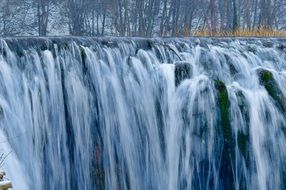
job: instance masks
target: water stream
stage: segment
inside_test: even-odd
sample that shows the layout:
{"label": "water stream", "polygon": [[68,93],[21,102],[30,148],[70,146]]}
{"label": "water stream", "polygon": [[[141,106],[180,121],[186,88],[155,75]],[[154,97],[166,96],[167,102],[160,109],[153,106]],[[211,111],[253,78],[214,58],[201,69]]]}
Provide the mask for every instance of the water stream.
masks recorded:
{"label": "water stream", "polygon": [[38,38],[0,39],[0,153],[7,154],[11,152],[4,162],[3,167],[15,189],[28,190],[56,190],[99,189],[114,190],[118,189],[143,190],[169,190],[182,189],[207,190],[286,189],[286,41],[279,39],[159,39],[105,38],[101,39],[68,37],[63,39],[57,38]]}

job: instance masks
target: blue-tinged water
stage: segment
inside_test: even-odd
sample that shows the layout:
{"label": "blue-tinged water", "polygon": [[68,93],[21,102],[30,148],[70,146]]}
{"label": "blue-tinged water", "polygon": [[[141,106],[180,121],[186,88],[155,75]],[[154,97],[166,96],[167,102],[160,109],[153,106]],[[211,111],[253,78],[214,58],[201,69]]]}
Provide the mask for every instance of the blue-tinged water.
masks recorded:
{"label": "blue-tinged water", "polygon": [[12,182],[15,189],[28,190],[75,190],[79,189],[134,190],[163,190],[188,189],[201,190],[258,189],[263,190],[286,189],[286,53],[284,40],[248,39],[125,39],[121,38],[91,39],[72,38],[56,39],[0,39],[0,153],[7,154],[11,152],[4,162],[3,168]]}

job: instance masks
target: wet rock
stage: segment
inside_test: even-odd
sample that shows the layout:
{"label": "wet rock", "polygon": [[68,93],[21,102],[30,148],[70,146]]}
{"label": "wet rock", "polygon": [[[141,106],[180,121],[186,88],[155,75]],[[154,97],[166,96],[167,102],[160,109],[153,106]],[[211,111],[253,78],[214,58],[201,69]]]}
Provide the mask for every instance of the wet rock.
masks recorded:
{"label": "wet rock", "polygon": [[277,49],[282,50],[282,51],[286,49],[286,45],[282,44],[280,44],[276,46]]}
{"label": "wet rock", "polygon": [[229,66],[230,74],[235,77],[236,76],[240,73],[238,71],[235,67],[234,64],[230,63]]}
{"label": "wet rock", "polygon": [[11,181],[8,181],[3,179],[6,174],[5,171],[1,170],[0,173],[0,190],[6,190],[10,188],[12,188],[12,184]]}
{"label": "wet rock", "polygon": [[263,69],[258,69],[257,72],[259,79],[260,84],[263,86],[264,86],[268,93],[272,98],[277,108],[285,115],[286,113],[286,98],[283,94],[274,78],[272,73],[271,72],[271,71]]}
{"label": "wet rock", "polygon": [[5,171],[0,171],[0,181],[3,181],[3,177],[6,175]]}
{"label": "wet rock", "polygon": [[118,42],[114,41],[106,40],[102,40],[101,43],[103,46],[106,46],[110,48],[118,48],[119,46],[118,47]]}
{"label": "wet rock", "polygon": [[86,59],[87,55],[84,48],[81,46],[79,46],[79,47],[81,53],[81,57],[83,60]]}
{"label": "wet rock", "polygon": [[215,87],[217,91],[219,110],[220,108],[221,121],[221,125],[223,129],[224,136],[229,137],[231,133],[229,118],[229,115],[228,110],[230,105],[228,97],[228,93],[225,85],[222,81],[216,80],[215,81]]}
{"label": "wet rock", "polygon": [[2,106],[0,106],[0,120],[3,119],[4,119],[4,110]]}
{"label": "wet rock", "polygon": [[[238,90],[239,91],[235,92],[237,99],[237,101],[242,118],[244,127],[246,128],[240,129],[237,131],[236,140],[237,146],[240,153],[244,161],[247,170],[251,167],[251,161],[250,154],[252,150],[250,140],[250,136],[249,127],[250,121],[249,104],[246,99],[242,91]],[[244,190],[248,189],[247,188],[247,180],[245,176],[246,175],[241,175],[239,185],[239,189]]]}
{"label": "wet rock", "polygon": [[243,95],[242,91],[237,91],[236,94],[237,99],[239,108],[244,122],[245,129],[237,131],[237,145],[239,150],[245,161],[247,167],[249,167],[250,163],[249,157],[250,139],[249,128],[250,118],[249,109],[249,105],[246,100],[245,96]]}
{"label": "wet rock", "polygon": [[269,41],[263,41],[262,43],[264,47],[270,48],[273,47],[273,42]]}
{"label": "wet rock", "polygon": [[88,68],[86,60],[87,60],[87,54],[84,48],[85,47],[79,46],[81,58],[82,65],[82,69],[83,73],[88,73]]}
{"label": "wet rock", "polygon": [[202,50],[200,55],[199,62],[200,60],[200,65],[199,65],[201,68],[202,69],[212,77],[216,76],[216,68],[214,68],[214,62],[210,56],[208,51],[206,50]]}
{"label": "wet rock", "polygon": [[201,44],[200,39],[195,39],[194,44],[196,45],[200,45]]}
{"label": "wet rock", "polygon": [[0,184],[0,190],[9,190],[7,189],[12,188],[12,184],[11,181],[1,181]]}
{"label": "wet rock", "polygon": [[154,46],[154,42],[151,40],[141,39],[137,39],[136,44],[138,50],[141,49],[145,50],[149,50]]}
{"label": "wet rock", "polygon": [[257,50],[256,51],[256,46],[252,45],[248,45],[246,48],[246,49],[248,52],[252,52],[252,53],[256,54]]}
{"label": "wet rock", "polygon": [[179,62],[175,63],[175,85],[178,86],[182,81],[186,79],[191,78],[193,69],[191,64],[187,62]]}
{"label": "wet rock", "polygon": [[236,76],[239,72],[236,68],[229,55],[224,55],[226,61],[228,65],[230,73],[232,76]]}
{"label": "wet rock", "polygon": [[152,50],[155,54],[157,59],[161,62],[164,62],[164,60],[160,52],[159,48],[155,45],[152,47]]}
{"label": "wet rock", "polygon": [[208,38],[200,38],[200,42],[199,40],[200,44],[199,42],[200,47],[204,48],[208,50],[209,50],[209,44],[213,43],[212,42],[212,40]]}
{"label": "wet rock", "polygon": [[219,130],[222,131],[223,135],[223,148],[222,152],[221,163],[219,173],[220,182],[223,187],[223,189],[234,189],[235,179],[233,173],[234,175],[233,168],[233,163],[235,163],[235,141],[234,136],[232,133],[232,129],[231,129],[229,113],[230,113],[230,101],[229,101],[227,89],[225,85],[222,81],[216,80],[215,79],[214,84],[217,94],[217,102],[220,114],[218,125],[219,125]]}

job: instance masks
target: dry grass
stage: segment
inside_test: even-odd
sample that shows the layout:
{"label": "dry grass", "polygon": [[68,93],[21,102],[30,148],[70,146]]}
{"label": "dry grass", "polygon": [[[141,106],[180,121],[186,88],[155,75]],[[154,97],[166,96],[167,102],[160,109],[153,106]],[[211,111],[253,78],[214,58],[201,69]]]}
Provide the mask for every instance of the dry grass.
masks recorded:
{"label": "dry grass", "polygon": [[210,34],[212,33],[207,30],[204,30],[196,32],[193,35],[197,37],[211,37],[209,36],[216,37],[286,37],[286,31],[279,31],[271,30],[259,29],[257,30],[252,31],[248,30],[238,30],[234,32],[218,32],[214,34]]}

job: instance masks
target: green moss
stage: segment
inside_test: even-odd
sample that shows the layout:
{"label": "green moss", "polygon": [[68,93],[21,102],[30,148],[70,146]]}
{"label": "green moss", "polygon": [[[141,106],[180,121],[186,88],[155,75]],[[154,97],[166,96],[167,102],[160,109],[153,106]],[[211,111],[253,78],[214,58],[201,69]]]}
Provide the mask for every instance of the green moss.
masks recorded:
{"label": "green moss", "polygon": [[272,98],[273,99],[276,106],[285,116],[286,112],[286,99],[279,87],[273,76],[273,75],[270,71],[263,69],[258,69],[257,72],[259,79],[260,84],[264,86],[268,93]]}
{"label": "green moss", "polygon": [[270,71],[266,70],[260,70],[259,72],[260,82],[265,83],[267,83],[273,80],[273,75]]}
{"label": "green moss", "polygon": [[229,117],[229,107],[230,105],[228,97],[228,93],[225,85],[222,81],[216,80],[215,81],[215,87],[217,91],[218,99],[218,103],[220,111],[220,116],[221,124],[223,131],[224,137],[228,139],[225,140],[228,140],[231,135],[231,131]]}
{"label": "green moss", "polygon": [[249,130],[250,117],[249,110],[249,105],[243,93],[241,92],[243,91],[238,91],[235,93],[237,98],[239,108],[241,112],[241,114],[245,123],[243,123],[247,126],[247,130]]}
{"label": "green moss", "polygon": [[248,153],[247,149],[249,140],[249,135],[245,134],[241,131],[239,131],[237,135],[238,146],[239,150],[245,159],[247,157],[247,153]]}
{"label": "green moss", "polygon": [[239,91],[235,93],[237,98],[239,108],[244,122],[245,129],[243,130],[238,131],[237,136],[237,145],[240,152],[245,160],[246,166],[248,167],[250,163],[249,156],[249,151],[248,149],[250,145],[249,122],[250,124],[249,106],[246,100],[244,95],[243,95],[242,91]]}
{"label": "green moss", "polygon": [[233,163],[235,163],[235,139],[232,133],[230,122],[229,112],[230,110],[230,104],[227,89],[225,85],[222,81],[216,80],[215,79],[214,84],[217,94],[217,102],[220,114],[219,123],[218,123],[220,127],[218,130],[223,132],[223,146],[221,162],[219,174],[220,178],[224,180],[220,181],[222,182],[223,189],[234,189],[234,184],[235,180],[233,174],[234,174],[233,169]]}

